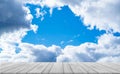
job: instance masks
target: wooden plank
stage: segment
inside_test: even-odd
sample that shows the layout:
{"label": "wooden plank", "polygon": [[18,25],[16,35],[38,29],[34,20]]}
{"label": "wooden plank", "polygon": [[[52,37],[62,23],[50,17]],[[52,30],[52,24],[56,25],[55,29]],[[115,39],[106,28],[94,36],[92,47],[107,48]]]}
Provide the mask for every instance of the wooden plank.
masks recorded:
{"label": "wooden plank", "polygon": [[11,62],[4,62],[0,63],[0,65],[4,65],[9,63]]}
{"label": "wooden plank", "polygon": [[97,73],[92,67],[90,64],[91,63],[86,62],[88,63],[79,62],[79,64],[87,73],[92,74],[97,74]]}
{"label": "wooden plank", "polygon": [[54,63],[52,68],[49,73],[50,74],[63,74],[63,64],[61,62],[58,62]]}
{"label": "wooden plank", "polygon": [[38,73],[36,74],[41,74],[48,64],[49,63],[41,63],[39,64],[32,70],[27,73],[29,74],[33,74]]}
{"label": "wooden plank", "polygon": [[26,67],[28,67],[30,63],[25,63],[25,64],[21,66],[17,66],[16,68],[10,69],[4,72],[6,74],[17,74],[17,72],[22,70]]}
{"label": "wooden plank", "polygon": [[92,68],[92,69],[98,73],[108,73],[108,71],[106,71],[99,66],[95,63],[89,63],[89,64]]}
{"label": "wooden plank", "polygon": [[112,63],[119,66],[120,66],[120,65],[119,61],[118,63]]}
{"label": "wooden plank", "polygon": [[0,65],[0,74],[1,74],[1,63]]}
{"label": "wooden plank", "polygon": [[120,73],[120,65],[118,65],[111,63],[98,63],[100,64],[104,66],[104,67],[108,67],[108,68],[116,71]]}
{"label": "wooden plank", "polygon": [[[22,66],[26,64],[24,63],[16,63],[13,65],[9,66],[6,68],[1,69],[0,72],[0,73],[4,74],[6,71],[11,70],[20,66]],[[9,72],[9,74],[10,74],[10,73]]]}
{"label": "wooden plank", "polygon": [[90,63],[90,64],[96,72],[102,74],[107,74],[105,73],[110,74],[113,72],[108,69],[102,66],[97,63]]}
{"label": "wooden plank", "polygon": [[12,63],[9,63],[5,65],[2,65],[0,69],[0,73],[1,73],[6,70],[8,69],[8,70],[12,68],[9,68],[16,65]]}
{"label": "wooden plank", "polygon": [[30,63],[29,66],[25,67],[26,68],[22,70],[17,72],[19,74],[28,74],[28,72],[34,69],[39,63]]}
{"label": "wooden plank", "polygon": [[14,63],[3,63],[5,64],[1,64],[0,69],[3,69],[8,67],[14,65]]}
{"label": "wooden plank", "polygon": [[41,73],[43,74],[49,74],[49,73],[53,66],[53,65],[52,61],[51,63],[49,63],[45,70]]}
{"label": "wooden plank", "polygon": [[69,63],[72,70],[74,74],[79,74],[77,73],[82,74],[87,73],[82,67],[77,64],[79,63],[72,62],[74,63]]}
{"label": "wooden plank", "polygon": [[103,74],[107,74],[105,73],[111,74],[111,72],[110,72],[106,69],[105,71],[105,67],[103,67],[99,65],[96,63],[89,63],[95,72],[96,71],[98,73]]}
{"label": "wooden plank", "polygon": [[73,74],[72,70],[69,64],[70,63],[65,62],[67,63],[63,63],[63,68],[64,74]]}
{"label": "wooden plank", "polygon": [[2,64],[2,69],[0,69],[0,73],[1,72],[0,74],[116,74],[120,74],[120,67],[119,63],[90,63],[92,62],[88,63],[90,62],[85,63],[81,62],[74,62],[70,63],[66,62],[62,63],[62,62],[53,63],[52,61],[52,63],[46,62],[48,63],[43,62],[39,63],[1,63],[0,68]]}
{"label": "wooden plank", "polygon": [[98,67],[101,67],[99,68],[108,73],[119,73],[119,71],[115,70],[105,66],[98,63],[94,63],[97,64]]}

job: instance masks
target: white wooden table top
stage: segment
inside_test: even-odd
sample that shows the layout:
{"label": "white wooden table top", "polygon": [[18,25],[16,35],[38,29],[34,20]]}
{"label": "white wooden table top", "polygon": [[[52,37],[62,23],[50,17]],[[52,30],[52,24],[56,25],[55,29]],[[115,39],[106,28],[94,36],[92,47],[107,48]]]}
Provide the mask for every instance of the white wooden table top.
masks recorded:
{"label": "white wooden table top", "polygon": [[61,62],[41,62],[37,63],[0,63],[0,74],[120,74],[120,63],[94,63],[86,62],[88,63],[82,62],[63,62],[65,63]]}

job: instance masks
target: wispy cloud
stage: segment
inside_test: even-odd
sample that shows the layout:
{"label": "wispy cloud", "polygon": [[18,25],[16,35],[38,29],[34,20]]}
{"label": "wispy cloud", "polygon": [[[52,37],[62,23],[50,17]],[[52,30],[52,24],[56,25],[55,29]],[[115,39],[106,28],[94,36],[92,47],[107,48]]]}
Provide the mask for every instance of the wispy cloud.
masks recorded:
{"label": "wispy cloud", "polygon": [[75,34],[74,38],[79,38],[80,36],[80,34],[76,35]]}
{"label": "wispy cloud", "polygon": [[74,41],[75,40],[70,40],[66,43],[70,43]]}
{"label": "wispy cloud", "polygon": [[44,20],[44,15],[48,12],[44,11],[41,11],[40,8],[36,8],[35,11],[36,9],[36,18],[41,18],[41,21]]}
{"label": "wispy cloud", "polygon": [[62,46],[65,42],[66,41],[61,41],[60,43]]}

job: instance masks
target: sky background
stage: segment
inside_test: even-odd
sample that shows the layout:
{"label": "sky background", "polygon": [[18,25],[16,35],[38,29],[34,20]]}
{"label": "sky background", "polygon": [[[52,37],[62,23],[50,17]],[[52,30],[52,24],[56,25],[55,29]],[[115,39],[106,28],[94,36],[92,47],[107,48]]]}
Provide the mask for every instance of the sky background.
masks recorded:
{"label": "sky background", "polygon": [[0,16],[0,62],[6,62],[4,61],[13,62],[79,62],[120,62],[120,8],[120,2],[119,0],[113,1],[115,0],[105,0],[107,1],[101,0],[73,0],[75,1],[69,0],[23,0],[25,1],[17,0],[1,0],[0,3],[0,11],[1,9]]}

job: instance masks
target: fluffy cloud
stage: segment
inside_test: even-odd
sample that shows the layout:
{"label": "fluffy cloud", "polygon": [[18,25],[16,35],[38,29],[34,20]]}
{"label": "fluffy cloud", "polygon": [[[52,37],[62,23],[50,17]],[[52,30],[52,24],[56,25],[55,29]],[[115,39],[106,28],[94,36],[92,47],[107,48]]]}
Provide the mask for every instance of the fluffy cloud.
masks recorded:
{"label": "fluffy cloud", "polygon": [[8,0],[1,0],[0,3],[0,11],[1,9],[0,14],[0,34],[2,34],[6,32],[12,32],[16,30],[18,30],[22,28],[26,28],[30,29],[31,22],[32,18],[32,14],[31,16],[29,9],[23,5],[21,1],[17,0],[10,0],[12,1]]}
{"label": "fluffy cloud", "polygon": [[32,29],[34,33],[37,33],[38,27],[38,25],[34,24],[35,25],[31,25],[31,31]]}
{"label": "fluffy cloud", "polygon": [[0,47],[2,50],[0,54],[0,61],[8,61],[12,60],[13,62],[12,58],[13,59],[12,57],[15,57],[16,52],[14,51],[16,50],[19,43],[21,43],[22,38],[28,33],[25,32],[29,30],[27,29],[20,29],[20,30],[8,33],[3,33],[0,37]]}
{"label": "fluffy cloud", "polygon": [[109,57],[104,57],[98,60],[97,62],[120,62],[120,56],[115,57],[111,56]]}
{"label": "fluffy cloud", "polygon": [[23,44],[22,39],[27,33],[28,29],[19,29],[21,30],[9,33],[5,33],[0,36],[0,49],[3,49],[1,50],[0,51],[0,62],[6,62],[4,61],[8,62],[6,61],[11,62],[41,62],[45,61],[43,62],[49,62],[47,61],[51,62],[56,61],[56,57],[61,53],[61,48],[58,46],[53,45],[49,47],[47,47],[43,45],[36,45],[28,43],[24,43]]}
{"label": "fluffy cloud", "polygon": [[120,18],[120,2],[119,0],[113,1],[115,0],[78,0],[80,1],[76,0],[72,1],[65,0],[61,0],[64,5],[68,5],[69,7],[75,15],[80,16],[82,18],[85,25],[85,26],[89,26],[90,29],[93,29],[95,27],[100,30],[103,30],[116,32],[120,32],[120,22],[119,24]]}
{"label": "fluffy cloud", "polygon": [[91,62],[120,62],[119,58],[120,56],[120,48],[119,50],[120,46],[120,37],[116,37],[111,34],[106,34],[102,35],[100,38],[99,36],[98,43],[99,44],[91,43],[86,43],[82,44],[79,46],[66,46],[62,52],[62,54],[57,57],[57,61],[76,61]]}
{"label": "fluffy cloud", "polygon": [[[21,42],[21,41],[23,37],[27,34],[27,31],[34,30],[32,31],[36,32],[38,27],[37,25],[33,25],[31,24],[32,18],[32,14],[31,16],[30,11],[27,6],[26,8],[23,3],[21,1],[17,0],[18,1],[14,0],[1,0],[0,3],[0,11],[1,9],[0,16],[1,16],[0,19],[0,49],[2,49],[0,55],[0,60],[3,61],[12,61],[16,59],[14,58],[19,59],[19,60],[22,59],[23,59],[23,57],[21,58],[20,59],[15,57],[21,57],[20,55],[16,55],[16,52],[15,52],[17,48],[17,45],[23,42]],[[28,61],[28,60],[24,58],[26,60],[21,60],[22,61]]]}
{"label": "fluffy cloud", "polygon": [[[47,47],[43,45],[36,45],[28,43],[22,43],[20,39],[22,38],[12,39],[12,37],[13,33],[11,33],[8,38],[10,39],[6,40],[3,38],[7,36],[8,35],[3,35],[0,40],[0,48],[3,50],[0,53],[0,61],[7,61],[18,62],[16,61],[23,62],[51,62],[55,61],[60,62],[76,62],[80,61],[85,62],[120,62],[119,57],[120,59],[120,37],[113,36],[112,34],[107,34],[101,35],[98,39],[98,43],[89,43],[87,42],[82,44],[78,46],[67,45],[63,50],[60,46],[53,45],[49,47]],[[25,35],[25,34],[22,33],[22,31],[18,33],[21,34],[21,37]],[[17,37],[16,33],[13,35]],[[19,52],[15,52],[19,50],[17,49],[20,49]],[[18,37],[20,37],[19,35]]]}
{"label": "fluffy cloud", "polygon": [[48,12],[44,11],[41,11],[40,8],[36,8],[36,18],[41,18],[41,22],[44,18],[44,15]]}
{"label": "fluffy cloud", "polygon": [[[1,51],[0,56],[0,62],[8,61],[9,62],[54,62],[56,61],[56,57],[61,53],[61,48],[58,46],[53,45],[49,47],[47,47],[43,45],[37,45],[26,43],[19,43],[18,45],[14,44],[6,43],[5,46],[6,44],[6,48],[4,47],[2,47],[3,50]],[[19,49],[17,48],[21,49],[19,53],[16,53],[15,50]]]}
{"label": "fluffy cloud", "polygon": [[[95,25],[99,30],[104,30],[109,31],[113,30],[113,32],[120,32],[120,25],[119,23],[120,19],[119,15],[120,17],[120,12],[119,8],[120,6],[120,2],[119,0],[113,1],[115,0],[105,0],[107,1],[103,0],[99,0],[99,1],[96,0],[92,2],[88,2],[90,3],[85,6],[87,6],[85,10],[84,9],[82,14],[78,14],[81,15],[83,17],[85,25],[87,26],[91,25],[90,26],[92,29]],[[86,7],[81,8],[83,9]]]}
{"label": "fluffy cloud", "polygon": [[[61,50],[62,49],[58,46],[53,45],[49,47],[43,46],[45,45],[36,45],[26,43],[20,44],[19,48],[20,47],[22,50],[27,50],[31,51],[31,55],[35,57],[34,61],[37,62],[55,62],[56,61],[56,57],[60,54]],[[21,52],[22,54],[22,51]]]}
{"label": "fluffy cloud", "polygon": [[26,4],[26,3],[30,4],[37,5],[43,8],[45,7],[49,7],[50,8],[49,12],[50,10],[50,14],[52,14],[53,9],[56,8],[60,9],[63,5],[64,7],[64,4],[60,1],[62,0],[56,0],[58,1],[54,0],[23,0],[25,1],[21,1]]}
{"label": "fluffy cloud", "polygon": [[[37,25],[33,25],[31,24],[32,16],[29,9],[23,5],[27,3],[38,5],[42,7],[49,7],[50,9],[50,14],[54,8],[59,8],[63,6],[67,5],[76,16],[80,16],[83,20],[85,26],[89,26],[90,29],[93,29],[95,27],[99,29],[99,30],[103,30],[116,32],[120,32],[120,23],[119,25],[120,17],[120,9],[119,11],[120,5],[120,1],[118,0],[114,1],[114,0],[88,0],[68,0],[41,0],[16,0],[10,0],[12,1],[6,0],[1,0],[0,3],[0,10],[2,10],[0,13],[0,39],[0,49],[3,49],[0,53],[0,62],[3,61],[13,61],[18,62],[16,61],[23,62],[34,62],[32,61],[39,62],[43,62],[64,61],[85,61],[100,62],[120,62],[120,37],[113,36],[112,34],[106,34],[102,35],[98,38],[98,42],[97,44],[93,43],[89,43],[87,42],[82,44],[78,46],[72,46],[68,45],[63,49],[62,49],[58,46],[52,45],[54,46],[47,47],[43,45],[36,45],[28,43],[25,43],[21,42],[22,38],[27,34],[27,31],[32,30],[36,32],[38,27]],[[41,13],[40,8],[36,9],[36,17],[42,17],[45,15]],[[20,49],[20,50],[17,54],[18,49]],[[61,44],[63,43],[62,41]]]}
{"label": "fluffy cloud", "polygon": [[[73,61],[71,62],[85,61],[94,61],[94,59],[90,52],[92,52],[92,50],[95,50],[91,48],[96,46],[94,46],[95,44],[90,43],[86,43],[84,44],[83,44],[79,46],[66,46],[63,51],[63,53],[59,56],[57,57],[57,61],[61,61],[68,62]],[[88,47],[89,47],[89,48],[88,49]]]}
{"label": "fluffy cloud", "polygon": [[113,1],[115,0],[91,0],[93,1],[89,0],[85,0],[77,1],[78,0],[70,1],[64,0],[63,2],[64,4],[69,6],[69,7],[73,12],[74,14],[83,18],[83,21],[86,26],[89,26],[90,29],[93,29],[95,27],[99,29],[100,30],[104,30],[109,31],[113,30],[113,32],[120,32],[120,23],[119,25],[120,17],[120,9],[119,11],[120,6],[120,2],[119,0]]}
{"label": "fluffy cloud", "polygon": [[[120,22],[119,24],[120,18],[120,2],[119,0],[113,1],[115,0],[78,0],[80,1],[76,0],[56,0],[58,1],[54,0],[35,0],[38,2],[36,2],[32,0],[33,1],[28,2],[30,3],[39,5],[43,7],[45,6],[50,8],[50,13],[51,13],[53,8],[59,8],[64,6],[67,5],[76,16],[80,16],[81,20],[82,18],[85,26],[88,26],[89,29],[93,29],[95,27],[100,30],[104,30],[112,32],[120,32]],[[29,0],[25,0],[27,1]]]}

